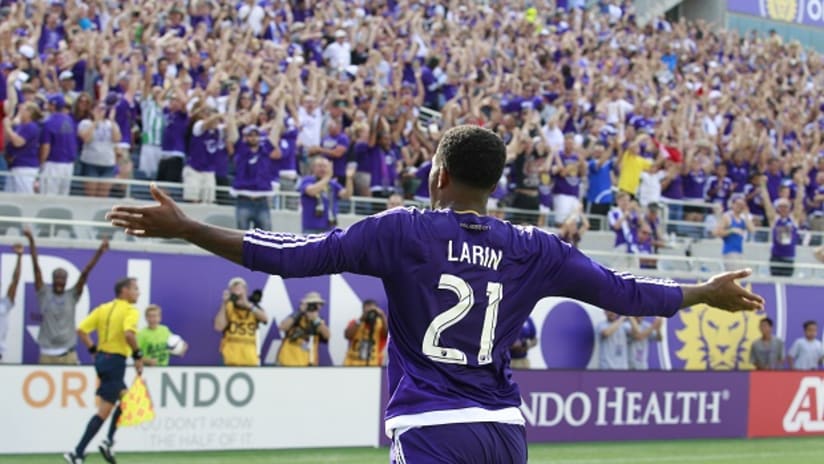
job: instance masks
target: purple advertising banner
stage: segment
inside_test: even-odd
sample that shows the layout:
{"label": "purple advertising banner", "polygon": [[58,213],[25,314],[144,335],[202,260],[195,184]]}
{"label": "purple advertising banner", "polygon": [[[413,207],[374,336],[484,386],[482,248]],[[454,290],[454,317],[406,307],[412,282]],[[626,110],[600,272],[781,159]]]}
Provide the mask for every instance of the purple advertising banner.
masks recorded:
{"label": "purple advertising banner", "polygon": [[[137,306],[142,312],[150,302],[163,308],[163,323],[189,343],[190,349],[184,358],[172,357],[172,365],[220,365],[219,345],[221,335],[212,328],[223,290],[231,277],[240,276],[247,280],[250,290],[263,289],[262,306],[270,316],[270,324],[260,327],[258,335],[262,364],[273,365],[282,335],[276,325],[298,308],[301,298],[309,291],[318,291],[326,301],[320,313],[332,331],[330,342],[320,347],[320,365],[341,365],[348,345],[343,335],[348,322],[360,315],[363,300],[373,299],[391,314],[381,282],[374,278],[348,274],[289,280],[248,271],[239,266],[213,256],[109,251],[102,258],[92,273],[77,307],[78,321],[96,306],[113,298],[113,287],[116,280],[127,275],[137,277],[141,293]],[[685,310],[666,320],[660,330],[660,341],[651,341],[649,365],[652,370],[726,370],[751,369],[749,353],[752,342],[760,336],[759,321],[768,316],[774,321],[774,334],[788,345],[801,335],[803,321],[810,320],[824,322],[812,303],[824,299],[824,287],[762,283],[746,284],[766,299],[765,312],[728,313],[701,304]],[[528,353],[532,369],[592,369],[598,366],[598,339],[594,329],[605,317],[601,309],[569,299],[545,298],[536,305],[531,315],[537,329],[539,345]],[[38,358],[37,336],[41,317],[34,290],[31,259],[25,254],[22,264],[21,287],[9,318],[3,363],[36,363]],[[89,250],[42,248],[39,253],[45,281],[50,284],[52,271],[59,267],[67,269],[69,285],[73,284],[93,252]],[[0,247],[0,291],[6,293],[16,259],[8,247]],[[88,363],[88,356],[81,350],[81,360]]]}
{"label": "purple advertising banner", "polygon": [[824,27],[824,0],[727,0],[727,11],[760,17],[766,19],[801,24],[814,27]]}
{"label": "purple advertising banner", "polygon": [[[334,333],[329,343],[321,346],[319,354],[321,365],[342,364],[347,344],[342,334],[350,320],[360,316],[363,299],[373,299],[385,309],[386,299],[380,280],[354,275],[342,275],[286,280],[260,273],[254,273],[227,261],[211,256],[109,251],[102,258],[91,274],[77,308],[76,318],[78,322],[97,305],[113,299],[115,281],[126,276],[136,277],[141,294],[136,307],[142,312],[150,302],[162,307],[162,322],[188,342],[190,348],[184,358],[172,357],[171,363],[179,365],[221,365],[219,350],[221,334],[213,329],[213,321],[221,302],[223,291],[232,277],[239,276],[247,280],[249,290],[263,289],[261,305],[270,316],[270,323],[259,328],[258,336],[261,358],[264,364],[273,364],[281,338],[277,324],[298,308],[302,297],[310,291],[318,291],[327,302],[320,311]],[[12,363],[36,363],[38,359],[37,338],[41,317],[34,288],[31,261],[27,253],[22,260],[21,286],[14,307],[8,316],[9,328],[3,362]],[[50,285],[52,271],[60,266],[68,271],[68,285],[72,286],[82,269],[93,254],[93,250],[39,248],[40,262],[45,282]],[[4,294],[9,285],[16,258],[8,247],[0,247],[0,287]],[[81,363],[89,363],[89,358],[83,349],[79,351]]]}
{"label": "purple advertising banner", "polygon": [[513,375],[521,390],[522,404],[521,409],[527,422],[527,434],[529,442],[637,440],[687,438],[745,437],[747,432],[748,373],[738,372],[719,373],[709,372],[649,372],[559,371],[516,371]]}
{"label": "purple advertising banner", "polygon": [[[527,439],[530,443],[588,441],[639,440],[746,437],[747,431],[749,388],[749,372],[667,372],[645,371],[619,372],[597,371],[521,371],[513,371],[513,378],[519,384],[522,401],[521,410],[527,425]],[[388,400],[385,377],[382,387],[382,412]],[[380,443],[387,446],[390,442],[384,435],[382,421]]]}

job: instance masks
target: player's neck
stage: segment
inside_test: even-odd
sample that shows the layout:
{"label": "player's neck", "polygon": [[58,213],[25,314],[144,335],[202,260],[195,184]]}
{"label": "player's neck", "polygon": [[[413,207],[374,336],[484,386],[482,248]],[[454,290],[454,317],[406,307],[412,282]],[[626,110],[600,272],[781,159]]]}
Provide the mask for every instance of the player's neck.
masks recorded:
{"label": "player's neck", "polygon": [[439,208],[447,208],[457,212],[470,212],[478,214],[479,216],[483,216],[487,215],[487,207],[486,200],[481,201],[480,199],[448,199],[440,202]]}

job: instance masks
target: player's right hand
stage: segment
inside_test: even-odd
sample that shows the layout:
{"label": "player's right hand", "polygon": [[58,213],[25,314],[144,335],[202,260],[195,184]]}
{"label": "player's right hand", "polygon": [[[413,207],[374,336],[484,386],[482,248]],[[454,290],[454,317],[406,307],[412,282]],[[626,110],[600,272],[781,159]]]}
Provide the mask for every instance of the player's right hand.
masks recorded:
{"label": "player's right hand", "polygon": [[187,217],[174,201],[152,182],[150,189],[152,196],[159,204],[152,206],[115,206],[107,215],[113,226],[124,228],[127,234],[144,237],[181,238],[192,223],[191,219]]}

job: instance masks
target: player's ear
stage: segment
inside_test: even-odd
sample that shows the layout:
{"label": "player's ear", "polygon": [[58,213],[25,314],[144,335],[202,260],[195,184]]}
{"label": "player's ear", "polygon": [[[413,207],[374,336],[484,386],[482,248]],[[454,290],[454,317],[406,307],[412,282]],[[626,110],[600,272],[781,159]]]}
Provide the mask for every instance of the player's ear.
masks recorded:
{"label": "player's ear", "polygon": [[437,189],[444,189],[450,184],[451,180],[449,174],[445,168],[441,166],[437,173]]}

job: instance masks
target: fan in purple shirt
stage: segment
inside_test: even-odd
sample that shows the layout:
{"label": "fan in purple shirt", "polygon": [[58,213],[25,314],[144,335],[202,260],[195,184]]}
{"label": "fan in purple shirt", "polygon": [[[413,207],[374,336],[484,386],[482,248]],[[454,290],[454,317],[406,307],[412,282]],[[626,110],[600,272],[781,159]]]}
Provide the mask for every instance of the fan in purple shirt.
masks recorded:
{"label": "fan in purple shirt", "polygon": [[152,191],[160,205],[147,207],[117,207],[108,215],[113,224],[137,236],[180,237],[248,268],[289,277],[351,272],[382,278],[389,300],[388,386],[390,399],[386,412],[386,431],[393,439],[393,462],[419,462],[526,463],[527,449],[519,388],[511,378],[509,350],[536,303],[548,295],[573,298],[623,314],[672,316],[680,308],[703,302],[731,310],[751,310],[763,307],[763,300],[734,282],[751,274],[748,270],[722,274],[701,285],[686,285],[618,273],[602,267],[554,235],[533,227],[519,227],[486,215],[487,198],[501,176],[506,157],[505,145],[495,133],[475,126],[458,126],[444,133],[433,159],[429,181],[432,211],[398,208],[366,218],[346,229],[307,237],[256,230],[245,232],[212,227],[187,217],[167,195],[155,187]]}
{"label": "fan in purple shirt", "polygon": [[320,154],[326,157],[333,165],[332,173],[338,182],[342,184],[346,181],[347,158],[346,157],[350,142],[349,137],[341,131],[338,121],[330,120],[327,125],[327,135],[322,138],[320,146],[309,147],[308,151],[310,155]]}
{"label": "fan in purple shirt", "polygon": [[750,170],[750,162],[745,160],[745,152],[741,150],[737,150],[733,155],[731,160],[727,162],[728,174],[733,183],[733,193],[742,193],[749,180]]}
{"label": "fan in purple shirt", "polygon": [[77,126],[73,119],[68,112],[66,103],[62,94],[54,94],[48,98],[51,115],[43,122],[40,138],[40,160],[42,164],[41,193],[55,195],[65,195],[69,194],[74,165],[78,152]]}
{"label": "fan in purple shirt", "polygon": [[722,163],[717,165],[715,174],[707,178],[705,186],[705,193],[704,197],[707,202],[718,203],[726,210],[728,201],[732,193],[733,182],[727,175],[727,165]]}
{"label": "fan in purple shirt", "polygon": [[20,124],[12,125],[12,116],[6,116],[3,120],[4,139],[6,144],[5,151],[5,157],[12,175],[6,180],[6,191],[12,193],[34,193],[34,182],[37,176],[40,163],[39,153],[41,133],[39,122],[42,117],[39,107],[34,103],[24,103],[19,111]]}

